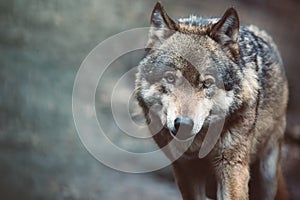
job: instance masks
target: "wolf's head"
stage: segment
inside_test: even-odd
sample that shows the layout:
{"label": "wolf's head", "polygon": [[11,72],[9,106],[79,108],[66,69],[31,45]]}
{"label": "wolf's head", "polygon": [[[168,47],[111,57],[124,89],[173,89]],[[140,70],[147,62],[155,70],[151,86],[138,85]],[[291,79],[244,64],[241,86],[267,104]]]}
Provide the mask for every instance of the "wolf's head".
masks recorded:
{"label": "wolf's head", "polygon": [[239,25],[238,15],[233,8],[228,9],[221,19],[203,19],[200,17],[193,16],[175,21],[168,16],[160,3],[157,3],[152,13],[151,20],[151,25],[147,47],[147,54],[138,67],[137,79],[136,83],[137,97],[147,117],[150,111],[155,114],[160,120],[161,124],[169,129],[171,134],[177,138],[182,139],[186,139],[197,134],[208,123],[218,119],[224,117],[238,106],[239,102],[238,95],[240,88],[240,77],[238,41]]}

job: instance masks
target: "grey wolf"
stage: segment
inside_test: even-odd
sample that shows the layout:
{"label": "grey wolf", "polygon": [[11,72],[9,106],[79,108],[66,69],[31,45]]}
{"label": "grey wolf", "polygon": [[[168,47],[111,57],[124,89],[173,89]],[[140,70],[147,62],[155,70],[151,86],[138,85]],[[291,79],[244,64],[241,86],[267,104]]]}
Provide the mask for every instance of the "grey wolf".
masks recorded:
{"label": "grey wolf", "polygon": [[[151,25],[145,57],[141,60],[136,77],[136,97],[143,110],[149,128],[157,145],[162,148],[168,145],[173,140],[184,141],[164,150],[167,157],[172,160],[180,150],[184,149],[183,154],[172,163],[175,179],[184,200],[206,199],[208,197],[220,200],[237,200],[256,199],[260,200],[287,199],[280,163],[280,149],[286,124],[285,116],[288,97],[288,85],[280,55],[272,39],[267,33],[252,25],[248,26],[240,25],[237,11],[233,8],[229,8],[221,18],[207,18],[193,15],[187,18],[171,19],[159,1],[155,6],[151,16]],[[197,156],[209,125],[217,122],[222,118],[226,119],[219,138],[213,148],[208,155],[201,159]],[[189,138],[193,138],[185,149],[181,146],[185,146]]]}

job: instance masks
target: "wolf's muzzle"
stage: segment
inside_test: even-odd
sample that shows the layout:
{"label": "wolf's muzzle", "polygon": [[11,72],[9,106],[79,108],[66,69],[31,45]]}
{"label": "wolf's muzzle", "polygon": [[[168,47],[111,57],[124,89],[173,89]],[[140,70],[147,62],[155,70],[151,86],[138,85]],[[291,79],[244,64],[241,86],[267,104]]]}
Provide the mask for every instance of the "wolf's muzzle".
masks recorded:
{"label": "wolf's muzzle", "polygon": [[174,130],[172,131],[172,135],[178,139],[181,140],[186,140],[192,137],[193,137],[192,131],[194,124],[193,120],[191,118],[180,116],[181,117],[177,117],[174,121]]}

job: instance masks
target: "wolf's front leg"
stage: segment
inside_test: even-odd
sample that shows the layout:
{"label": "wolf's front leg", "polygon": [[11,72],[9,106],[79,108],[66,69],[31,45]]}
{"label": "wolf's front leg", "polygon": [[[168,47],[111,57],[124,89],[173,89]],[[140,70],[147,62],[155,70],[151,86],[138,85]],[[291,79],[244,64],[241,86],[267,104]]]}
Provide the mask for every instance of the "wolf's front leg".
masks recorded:
{"label": "wolf's front leg", "polygon": [[249,172],[248,165],[244,163],[237,163],[233,161],[224,160],[219,162],[217,168],[216,167],[217,173],[216,171],[217,179],[217,199],[220,200],[248,200],[249,197],[248,192]]}
{"label": "wolf's front leg", "polygon": [[249,167],[238,164],[234,166],[222,166],[222,171],[219,172],[217,183],[217,199],[220,200],[248,200],[248,192],[249,172],[248,168]]}

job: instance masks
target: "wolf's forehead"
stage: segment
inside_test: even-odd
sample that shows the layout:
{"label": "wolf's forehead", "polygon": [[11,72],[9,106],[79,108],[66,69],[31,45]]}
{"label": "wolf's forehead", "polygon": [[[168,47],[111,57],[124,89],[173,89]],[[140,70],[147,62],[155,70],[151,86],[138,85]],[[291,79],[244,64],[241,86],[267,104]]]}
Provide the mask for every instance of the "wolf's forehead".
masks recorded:
{"label": "wolf's forehead", "polygon": [[193,59],[187,59],[182,56],[175,53],[165,52],[160,52],[155,55],[151,55],[144,66],[144,72],[147,72],[149,76],[154,76],[159,79],[159,77],[161,77],[164,72],[171,70],[171,71],[176,70],[178,70],[182,75],[183,76],[191,82],[199,81],[199,77],[202,77],[208,75],[212,75],[216,74],[216,70],[215,64],[211,62],[211,59],[199,59],[195,61],[190,61]]}
{"label": "wolf's forehead", "polygon": [[190,70],[193,68],[198,69],[196,70],[201,71],[206,68],[213,65],[214,60],[213,60],[211,55],[206,51],[199,48],[192,49],[190,48],[186,48],[185,44],[181,44],[176,47],[173,46],[168,48],[164,46],[162,50],[160,50],[156,51],[153,55],[150,56],[148,63],[155,63],[155,65],[157,65],[161,67],[166,66],[176,69],[184,69],[188,68]]}
{"label": "wolf's forehead", "polygon": [[159,48],[163,50],[168,50],[166,51],[171,52],[176,55],[182,57],[187,60],[193,58],[198,60],[205,59],[209,59],[211,52],[214,51],[215,45],[214,41],[212,39],[205,35],[187,34],[178,32],[174,34],[169,38],[163,42],[161,46]]}

